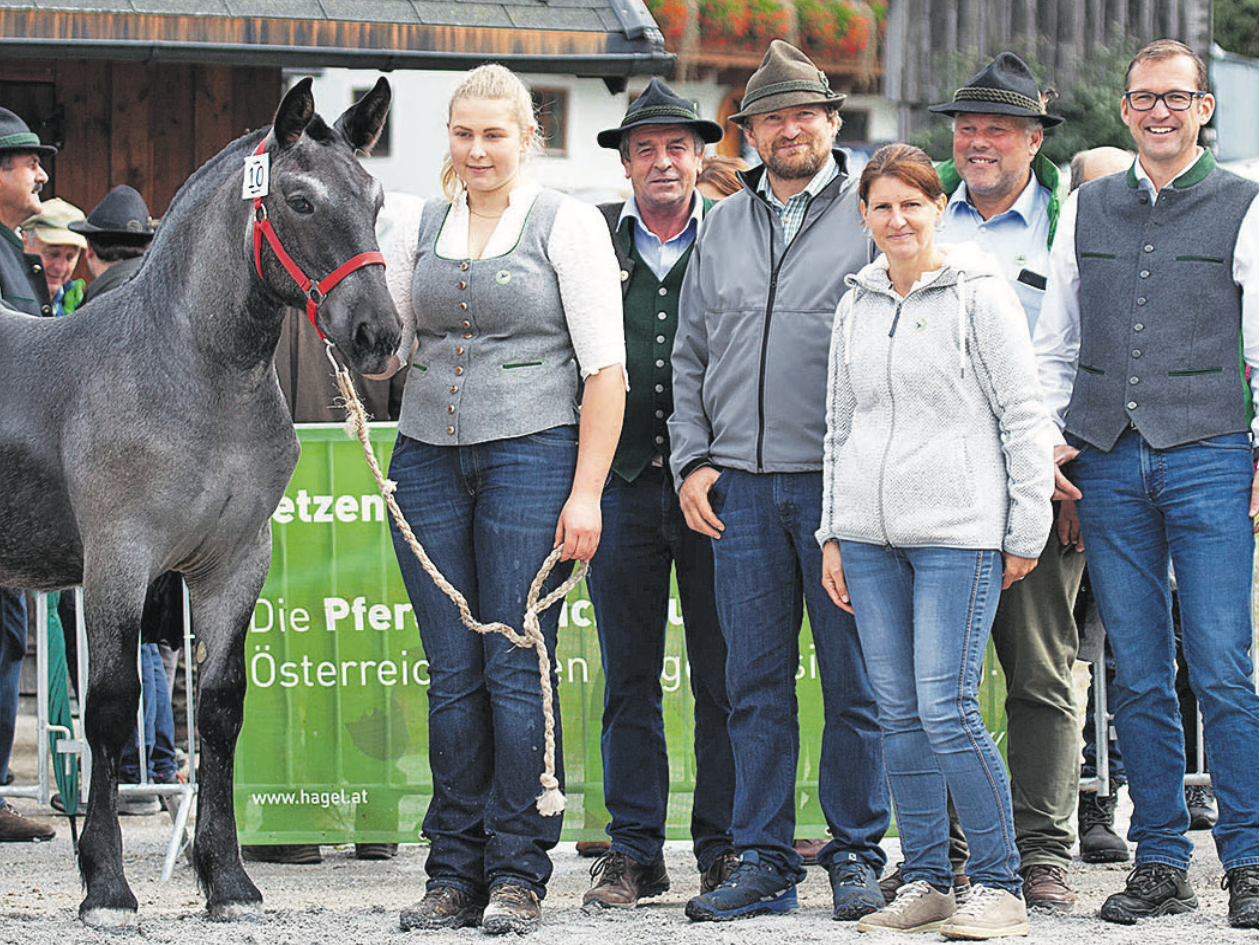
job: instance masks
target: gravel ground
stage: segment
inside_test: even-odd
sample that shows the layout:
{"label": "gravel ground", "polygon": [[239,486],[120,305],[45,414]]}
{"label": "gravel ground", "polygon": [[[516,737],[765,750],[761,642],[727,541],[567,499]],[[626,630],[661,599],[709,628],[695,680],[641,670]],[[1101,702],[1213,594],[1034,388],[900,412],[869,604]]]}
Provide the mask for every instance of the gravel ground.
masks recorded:
{"label": "gravel ground", "polygon": [[[405,844],[394,861],[357,862],[351,846],[323,848],[323,864],[307,866],[248,864],[248,871],[265,896],[264,913],[260,920],[227,924],[209,923],[188,862],[181,858],[170,881],[159,880],[171,827],[166,815],[122,818],[125,870],[140,904],[137,928],[117,934],[85,928],[76,917],[82,894],[66,820],[57,817],[58,837],[46,844],[4,844],[0,872],[0,945],[80,945],[134,941],[188,945],[394,945],[405,942],[454,943],[484,940],[478,930],[432,933],[398,931],[398,910],[423,895],[425,846]],[[592,861],[578,857],[572,843],[561,844],[553,854],[555,871],[540,930],[529,938],[532,945],[574,945],[614,941],[621,945],[691,945],[762,945],[771,937],[779,945],[857,939],[874,944],[901,941],[887,932],[860,936],[851,925],[830,921],[831,895],[824,871],[813,866],[799,889],[801,911],[788,916],[762,917],[730,923],[689,923],[681,907],[696,891],[698,879],[687,843],[670,842],[665,853],[674,885],[669,893],[633,911],[585,915],[579,907]],[[1209,833],[1194,833],[1196,848],[1190,875],[1202,905],[1195,914],[1145,922],[1129,928],[1104,923],[1095,916],[1106,896],[1122,887],[1129,867],[1073,864],[1070,880],[1080,899],[1073,915],[1038,913],[1032,917],[1029,942],[1050,945],[1099,942],[1108,945],[1180,945],[1257,942],[1257,933],[1230,929],[1225,921],[1226,897],[1219,887],[1221,874]],[[34,780],[34,719],[22,717],[14,766],[19,781]],[[14,807],[27,816],[52,817],[52,810],[18,799]],[[897,841],[885,842],[891,860],[897,860]],[[1121,816],[1127,816],[1127,799],[1121,799]]]}

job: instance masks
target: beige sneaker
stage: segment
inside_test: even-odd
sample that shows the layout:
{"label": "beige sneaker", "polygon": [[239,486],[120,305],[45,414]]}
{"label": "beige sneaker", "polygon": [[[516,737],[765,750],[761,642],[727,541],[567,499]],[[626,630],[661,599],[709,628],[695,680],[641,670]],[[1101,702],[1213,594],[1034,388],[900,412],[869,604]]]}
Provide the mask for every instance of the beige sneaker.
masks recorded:
{"label": "beige sneaker", "polygon": [[941,926],[940,931],[943,936],[950,939],[982,940],[1010,936],[1026,936],[1029,932],[1026,907],[1022,899],[1003,889],[974,885],[966,902],[959,907],[954,915]]}
{"label": "beige sneaker", "polygon": [[939,930],[949,918],[955,914],[956,908],[954,896],[940,892],[925,881],[916,881],[899,886],[895,899],[883,909],[860,918],[856,926],[859,933],[878,930],[905,933],[919,933]]}

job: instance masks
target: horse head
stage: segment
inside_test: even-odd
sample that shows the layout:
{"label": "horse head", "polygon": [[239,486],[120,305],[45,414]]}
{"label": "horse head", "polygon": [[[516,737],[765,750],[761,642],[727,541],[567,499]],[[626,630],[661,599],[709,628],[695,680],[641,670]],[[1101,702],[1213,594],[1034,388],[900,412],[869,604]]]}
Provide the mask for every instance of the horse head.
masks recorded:
{"label": "horse head", "polygon": [[370,151],[380,134],[390,106],[390,87],[383,77],[365,97],[345,111],[330,128],[315,112],[309,77],[299,82],[286,94],[277,110],[272,129],[260,145],[270,166],[266,195],[256,200],[249,235],[255,275],[287,304],[306,312],[319,330],[360,374],[379,373],[399,343],[401,324],[387,286],[374,228],[383,200],[383,189],[357,159]]}

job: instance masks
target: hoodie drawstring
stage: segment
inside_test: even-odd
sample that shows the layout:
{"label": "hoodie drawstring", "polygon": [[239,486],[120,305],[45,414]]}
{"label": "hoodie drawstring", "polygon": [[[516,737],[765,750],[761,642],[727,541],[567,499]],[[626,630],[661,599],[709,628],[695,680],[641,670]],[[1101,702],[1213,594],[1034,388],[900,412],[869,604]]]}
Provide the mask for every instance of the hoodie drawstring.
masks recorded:
{"label": "hoodie drawstring", "polygon": [[959,341],[958,345],[960,378],[964,376],[967,344],[966,339],[966,312],[965,289],[965,277],[960,271],[957,280],[958,308],[958,325]]}

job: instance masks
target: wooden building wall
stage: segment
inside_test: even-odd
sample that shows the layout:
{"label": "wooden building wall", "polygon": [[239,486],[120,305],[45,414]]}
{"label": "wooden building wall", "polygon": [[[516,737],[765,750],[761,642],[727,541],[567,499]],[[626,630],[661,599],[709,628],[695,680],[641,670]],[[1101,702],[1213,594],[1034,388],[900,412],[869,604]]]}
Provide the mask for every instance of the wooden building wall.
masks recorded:
{"label": "wooden building wall", "polygon": [[154,216],[162,216],[178,188],[194,170],[239,135],[270,122],[280,98],[282,83],[280,67],[265,67],[62,59],[46,60],[7,58],[0,60],[0,104],[20,114],[46,142],[56,143],[62,151],[46,162],[51,176],[43,197],[59,196],[89,212],[113,186],[126,183],[142,193]]}

